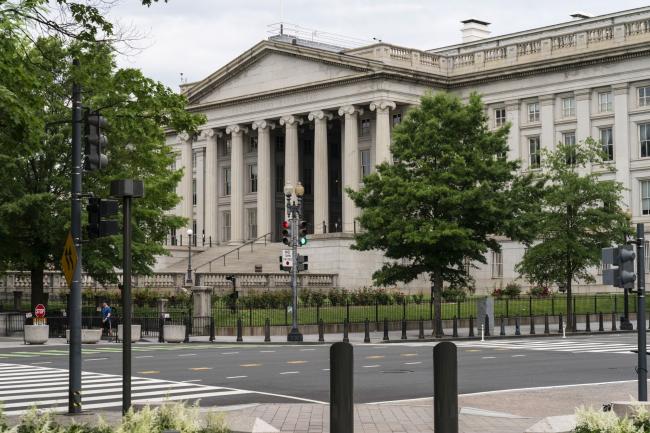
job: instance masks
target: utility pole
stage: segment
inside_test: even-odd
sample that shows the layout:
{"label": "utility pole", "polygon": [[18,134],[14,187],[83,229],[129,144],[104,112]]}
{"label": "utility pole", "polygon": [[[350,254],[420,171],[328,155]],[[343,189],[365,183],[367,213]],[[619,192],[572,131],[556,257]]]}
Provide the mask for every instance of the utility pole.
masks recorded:
{"label": "utility pole", "polygon": [[[81,296],[82,243],[81,220],[82,172],[81,125],[82,120],[81,89],[80,85],[74,82],[72,92],[72,165],[71,188],[71,233],[76,250],[77,260],[72,279],[69,306],[69,326],[70,332],[69,355],[69,399],[68,414],[78,414],[82,411],[81,400]],[[79,59],[73,59],[74,70],[79,68]]]}
{"label": "utility pole", "polygon": [[638,351],[638,401],[647,401],[647,364],[645,314],[645,274],[644,263],[645,257],[644,244],[645,240],[644,227],[644,223],[637,223],[637,238],[636,242],[637,246],[637,298],[638,302],[637,317]]}

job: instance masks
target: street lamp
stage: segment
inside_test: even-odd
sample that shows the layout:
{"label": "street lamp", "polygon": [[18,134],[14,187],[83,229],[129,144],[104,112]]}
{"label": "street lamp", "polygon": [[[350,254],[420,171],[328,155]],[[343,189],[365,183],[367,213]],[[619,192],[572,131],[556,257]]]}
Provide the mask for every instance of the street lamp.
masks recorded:
{"label": "street lamp", "polygon": [[[297,286],[297,274],[299,261],[297,248],[298,246],[298,227],[300,219],[302,215],[302,210],[304,190],[304,186],[298,181],[295,187],[287,182],[284,187],[284,192],[286,199],[286,204],[287,216],[290,223],[290,233],[293,263],[291,271],[292,307],[292,328],[287,338],[287,341],[295,342],[303,341],[303,335],[298,331],[297,308],[298,299]],[[292,200],[292,193],[296,195],[297,199],[297,203]]]}
{"label": "street lamp", "polygon": [[193,285],[192,277],[191,256],[192,236],[193,232],[191,228],[187,230],[188,240],[188,265],[187,272],[186,285],[190,286]]}

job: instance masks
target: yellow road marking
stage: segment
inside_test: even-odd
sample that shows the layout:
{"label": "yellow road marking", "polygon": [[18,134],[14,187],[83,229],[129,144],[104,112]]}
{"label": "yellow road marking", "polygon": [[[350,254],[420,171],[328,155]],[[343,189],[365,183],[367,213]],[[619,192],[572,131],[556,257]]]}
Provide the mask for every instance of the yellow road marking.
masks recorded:
{"label": "yellow road marking", "polygon": [[297,360],[295,361],[287,361],[287,364],[303,364],[309,362],[307,361],[301,360]]}
{"label": "yellow road marking", "polygon": [[188,370],[195,371],[203,371],[210,370],[213,368],[207,367],[199,367],[195,368],[191,368]]}
{"label": "yellow road marking", "polygon": [[369,356],[366,356],[365,359],[382,359],[385,357],[382,355],[373,355]]}
{"label": "yellow road marking", "polygon": [[416,353],[403,353],[405,354],[400,354],[400,356],[405,357],[411,357],[419,355]]}
{"label": "yellow road marking", "polygon": [[241,364],[240,367],[246,367],[244,368],[251,367],[258,367],[262,365],[263,364],[254,363],[250,363],[252,364]]}
{"label": "yellow road marking", "polygon": [[144,371],[139,371],[138,374],[159,374],[160,372],[161,371],[153,370],[146,370]]}
{"label": "yellow road marking", "polygon": [[482,350],[478,349],[469,349],[465,350],[465,352],[479,352]]}
{"label": "yellow road marking", "polygon": [[502,348],[493,349],[496,351],[508,351],[512,349]]}

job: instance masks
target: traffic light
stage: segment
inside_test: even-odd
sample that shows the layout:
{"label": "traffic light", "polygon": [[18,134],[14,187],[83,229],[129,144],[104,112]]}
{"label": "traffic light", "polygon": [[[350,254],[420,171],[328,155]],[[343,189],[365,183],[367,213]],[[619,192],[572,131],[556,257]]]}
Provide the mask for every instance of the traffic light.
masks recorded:
{"label": "traffic light", "polygon": [[303,246],[307,244],[307,221],[301,220],[299,224],[299,237],[298,235],[299,241],[299,246]]}
{"label": "traffic light", "polygon": [[291,226],[290,222],[285,220],[282,224],[282,234],[283,238],[282,242],[286,245],[291,246]]}
{"label": "traffic light", "polygon": [[103,151],[108,142],[106,136],[101,132],[108,127],[108,123],[105,117],[101,116],[98,111],[86,111],[84,122],[85,157],[84,168],[87,171],[93,171],[105,168],[108,163],[108,158]]}
{"label": "traffic light", "polygon": [[114,200],[110,200],[93,197],[89,199],[89,202],[87,207],[88,215],[88,224],[87,228],[88,232],[88,238],[91,239],[118,234],[119,230],[118,221],[110,218],[116,216],[118,209],[118,201]]}
{"label": "traffic light", "polygon": [[634,288],[634,283],[636,279],[634,264],[636,256],[632,245],[626,245],[617,247],[605,248],[602,249],[602,258],[603,264],[614,266],[617,268],[603,269],[603,284],[628,289]]}
{"label": "traffic light", "polygon": [[308,256],[306,255],[299,255],[298,258],[298,271],[307,271],[308,269]]}

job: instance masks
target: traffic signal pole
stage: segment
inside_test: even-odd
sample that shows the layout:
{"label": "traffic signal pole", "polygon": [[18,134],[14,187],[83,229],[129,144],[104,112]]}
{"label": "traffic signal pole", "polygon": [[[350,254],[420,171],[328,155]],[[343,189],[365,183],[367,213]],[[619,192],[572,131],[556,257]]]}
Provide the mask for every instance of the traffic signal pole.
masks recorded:
{"label": "traffic signal pole", "polygon": [[[71,232],[77,255],[77,260],[73,275],[70,293],[69,310],[69,328],[70,332],[69,343],[69,399],[68,414],[77,414],[81,412],[81,296],[82,243],[81,220],[82,170],[81,127],[82,120],[81,89],[79,84],[74,82],[72,92],[72,165],[71,188]],[[75,69],[79,69],[79,61],[74,58],[73,63]]]}
{"label": "traffic signal pole", "polygon": [[644,245],[645,239],[644,228],[644,224],[640,223],[637,226],[637,277],[638,289],[637,298],[638,302],[637,317],[638,351],[638,401],[647,401],[647,366],[645,312],[645,273],[644,264],[645,256]]}

